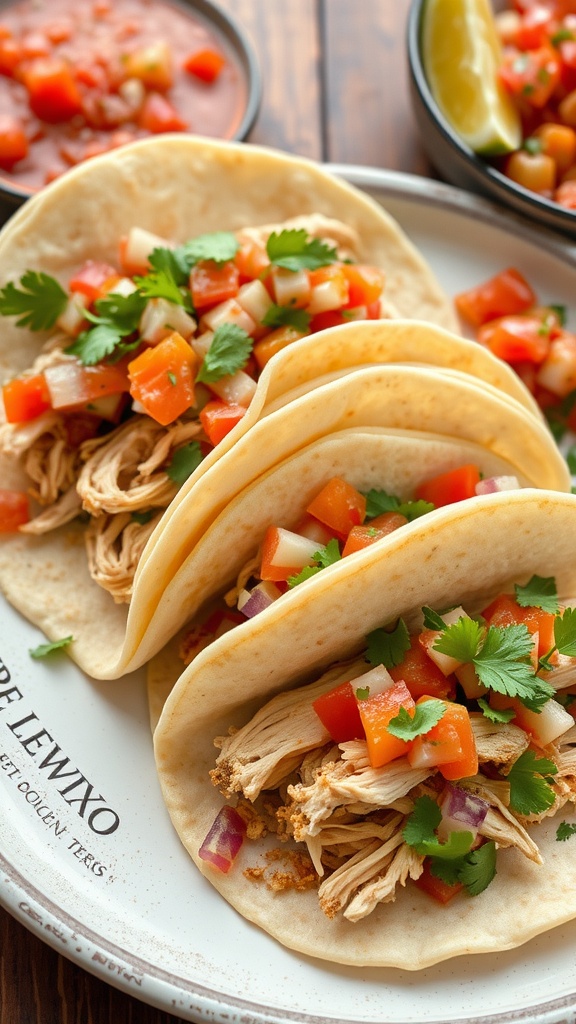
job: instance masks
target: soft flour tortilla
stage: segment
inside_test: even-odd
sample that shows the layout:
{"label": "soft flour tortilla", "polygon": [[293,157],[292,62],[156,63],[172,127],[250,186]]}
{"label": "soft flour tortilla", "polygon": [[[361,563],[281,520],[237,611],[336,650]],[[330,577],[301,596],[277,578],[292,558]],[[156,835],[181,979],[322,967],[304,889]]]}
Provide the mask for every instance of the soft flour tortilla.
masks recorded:
{"label": "soft flour tortilla", "polygon": [[[260,419],[218,462],[216,467],[198,479],[188,499],[173,510],[169,529],[136,570],[134,596],[129,612],[131,651],[126,645],[130,667],[146,662],[186,621],[196,609],[198,597],[194,549],[217,516],[242,488],[250,487],[258,477],[306,445],[342,429],[371,427],[433,433],[476,444],[502,459],[533,486],[569,492],[571,481],[567,466],[546,426],[518,403],[469,376],[453,370],[394,364],[356,369],[309,392]],[[153,595],[145,582],[165,572],[167,581],[162,593]],[[233,549],[236,537],[231,533],[224,546],[226,554]]]}
{"label": "soft flour tortilla", "polygon": [[[314,441],[272,468],[234,498],[207,529],[188,560],[178,586],[190,618],[215,597],[234,585],[241,569],[257,552],[267,527],[272,524],[292,529],[301,520],[310,501],[333,476],[340,476],[364,493],[373,488],[407,499],[412,498],[418,485],[434,476],[470,463],[478,465],[484,477],[499,475],[517,475],[520,487],[530,482],[509,463],[481,446],[437,435],[375,428],[341,430]],[[166,655],[163,651],[149,666],[148,683],[151,721],[153,728],[169,690],[183,670],[182,661],[176,656],[168,674],[165,669]],[[302,595],[318,581],[318,576],[297,588]],[[342,566],[342,562],[330,569],[334,583]],[[178,639],[170,648],[177,653]]]}
{"label": "soft flour tortilla", "polygon": [[182,675],[167,702],[155,735],[156,759],[163,793],[174,827],[198,867],[236,910],[288,947],[310,956],[358,966],[386,966],[417,970],[446,959],[468,953],[494,952],[513,947],[576,916],[576,891],[572,883],[573,852],[568,843],[555,842],[556,822],[549,820],[534,829],[545,864],[539,868],[512,849],[499,852],[497,877],[479,897],[456,899],[446,906],[437,905],[414,886],[400,889],[395,903],[378,907],[370,916],[354,925],[344,920],[329,920],[320,912],[315,892],[273,894],[243,877],[243,869],[258,863],[259,844],[245,843],[239,859],[227,876],[212,870],[198,859],[198,850],[223,801],[207,775],[216,757],[213,738],[244,722],[276,692],[315,678],[326,665],[362,651],[367,632],[399,615],[414,627],[422,605],[442,608],[456,603],[479,608],[498,592],[535,574],[555,577],[561,596],[576,593],[576,562],[573,539],[576,528],[576,496],[530,490],[494,495],[440,510],[432,520],[420,519],[406,534],[399,530],[375,549],[369,549],[347,565],[334,586],[329,573],[315,591],[313,601],[293,591],[278,609],[222,637],[196,659]]}

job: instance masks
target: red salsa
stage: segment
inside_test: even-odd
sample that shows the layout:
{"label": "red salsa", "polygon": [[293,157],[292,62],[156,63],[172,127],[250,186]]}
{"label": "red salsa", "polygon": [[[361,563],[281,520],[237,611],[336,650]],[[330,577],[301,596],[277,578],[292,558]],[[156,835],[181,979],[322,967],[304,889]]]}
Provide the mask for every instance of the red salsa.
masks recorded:
{"label": "red salsa", "polygon": [[38,189],[78,162],[141,137],[168,131],[191,131],[201,135],[232,138],[242,118],[246,102],[246,82],[240,66],[226,39],[186,7],[157,0],[23,0],[0,11],[0,174],[20,187]]}

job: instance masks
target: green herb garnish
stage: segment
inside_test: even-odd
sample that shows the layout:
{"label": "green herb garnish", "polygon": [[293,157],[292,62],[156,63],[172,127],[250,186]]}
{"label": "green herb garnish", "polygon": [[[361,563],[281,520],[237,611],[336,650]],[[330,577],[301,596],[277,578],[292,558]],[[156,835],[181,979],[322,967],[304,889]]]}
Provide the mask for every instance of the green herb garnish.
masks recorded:
{"label": "green herb garnish", "polygon": [[278,305],[273,303],[266,313],[262,321],[262,325],[274,328],[284,326],[289,326],[300,332],[305,333],[309,327],[311,316],[303,309],[294,308],[290,306],[286,306]]}
{"label": "green herb garnish", "polygon": [[20,290],[13,282],[9,282],[0,292],[0,314],[6,316],[17,316],[17,326],[28,327],[34,331],[50,330],[66,307],[68,300],[68,295],[56,279],[45,273],[27,270],[20,279]]}
{"label": "green herb garnish", "polygon": [[525,586],[515,585],[516,602],[522,607],[537,607],[546,612],[557,614],[559,607],[556,585],[554,577],[544,578],[534,574]]}
{"label": "green herb garnish", "polygon": [[34,648],[29,650],[30,656],[35,659],[40,659],[50,655],[55,652],[63,649],[69,645],[75,638],[71,635],[55,641],[41,644]]}
{"label": "green herb garnish", "polygon": [[214,382],[226,376],[232,375],[245,366],[252,351],[253,341],[244,329],[235,324],[228,323],[218,327],[198,373],[197,381],[208,383]]}
{"label": "green herb garnish", "polygon": [[394,718],[388,723],[387,730],[394,736],[402,740],[409,741],[417,736],[429,732],[442,718],[446,710],[446,703],[436,697],[416,705],[413,716],[403,706]]}
{"label": "green herb garnish", "polygon": [[555,794],[550,784],[553,776],[557,773],[557,767],[552,761],[546,758],[540,758],[532,749],[527,749],[513,764],[507,776],[510,787],[510,807],[519,814],[524,815],[538,814],[544,812],[554,804]]}
{"label": "green herb garnish", "polygon": [[410,647],[410,636],[404,620],[400,618],[397,622],[390,627],[380,627],[370,632],[367,636],[366,660],[373,665],[383,664],[387,669],[397,666],[404,660],[405,654]]}
{"label": "green herb garnish", "polygon": [[178,486],[182,485],[202,462],[203,457],[200,445],[198,441],[193,441],[188,444],[175,450],[171,461],[165,471],[168,477]]}
{"label": "green herb garnish", "polygon": [[289,587],[292,588],[311,578],[323,569],[337,562],[341,559],[341,555],[338,542],[334,537],[326,545],[313,554],[313,564],[304,567],[300,572],[289,577],[287,581]]}
{"label": "green herb garnish", "polygon": [[266,248],[270,261],[274,264],[294,272],[304,269],[314,270],[335,262],[338,258],[336,249],[318,239],[309,237],[305,229],[286,229],[279,233],[274,232],[269,236]]}

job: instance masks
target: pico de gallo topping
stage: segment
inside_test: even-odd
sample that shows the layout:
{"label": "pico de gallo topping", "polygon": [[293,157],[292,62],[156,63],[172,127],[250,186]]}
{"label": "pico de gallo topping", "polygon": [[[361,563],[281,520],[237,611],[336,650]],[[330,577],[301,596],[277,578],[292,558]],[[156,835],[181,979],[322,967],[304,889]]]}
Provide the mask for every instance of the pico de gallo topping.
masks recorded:
{"label": "pico de gallo topping", "polygon": [[271,525],[266,529],[257,553],[240,569],[236,586],[227,592],[220,606],[212,609],[199,621],[187,628],[180,642],[180,655],[186,666],[205,648],[236,625],[259,614],[288,592],[344,558],[369,547],[398,529],[438,508],[480,495],[519,488],[518,477],[511,475],[483,478],[478,465],[466,464],[422,481],[416,488],[413,498],[403,499],[376,488],[363,493],[342,477],[332,477],[309,502],[294,529]]}
{"label": "pico de gallo topping", "polygon": [[[246,724],[216,741],[221,750],[210,778],[227,798],[236,798],[236,811],[244,825],[256,819],[261,827],[304,849],[308,861],[309,887],[317,887],[320,906],[329,918],[340,914],[353,923],[368,915],[380,903],[395,899],[398,883],[409,879],[443,904],[458,894],[479,895],[496,876],[498,851],[510,846],[539,866],[544,861],[528,827],[576,802],[576,790],[569,766],[576,742],[576,609],[560,604],[554,579],[536,576],[497,597],[479,613],[469,614],[461,605],[440,612],[424,606],[421,629],[410,632],[402,618],[370,632],[363,657],[331,669],[318,681],[275,697]],[[199,856],[220,870],[231,871],[235,858],[229,856],[217,864],[212,850]],[[573,823],[561,822],[556,837],[565,842],[576,830]],[[248,868],[246,876],[266,883],[267,867]],[[285,888],[299,888],[300,880],[287,873]]]}
{"label": "pico de gallo topping", "polygon": [[[32,479],[31,495],[45,510],[26,524],[27,498],[0,494],[0,528],[39,533],[51,529],[87,510],[100,530],[90,567],[129,529],[133,547],[151,533],[159,514],[206,454],[242,420],[253,398],[259,373],[280,349],[328,325],[354,319],[377,318],[382,314],[383,272],[351,260],[348,249],[338,250],[338,243],[307,235],[306,229],[287,227],[261,234],[217,232],[193,238],[179,246],[137,227],[122,240],[116,265],[90,260],[74,272],[66,287],[46,273],[30,270],[0,290],[0,313],[32,331],[53,332],[32,368],[3,384],[2,395],[6,423],[0,429],[0,451],[20,461]],[[116,580],[111,586],[117,599],[129,599]],[[326,221],[327,232],[343,228],[335,221]],[[46,465],[50,447],[59,466]],[[103,513],[128,517],[111,523]]]}
{"label": "pico de gallo topping", "polygon": [[474,329],[477,340],[514,369],[536,399],[556,437],[560,440],[565,430],[576,430],[576,335],[566,327],[566,309],[560,305],[543,306],[539,304],[535,291],[523,275],[516,268],[506,268],[487,280],[455,296],[456,309],[464,322]]}
{"label": "pico de gallo topping", "polygon": [[500,80],[520,112],[523,129],[522,147],[499,161],[498,165],[507,176],[525,188],[553,200],[568,210],[576,209],[576,6],[571,0],[515,0],[506,9],[496,14],[496,24],[503,46],[503,58],[499,73]]}
{"label": "pico de gallo topping", "polygon": [[81,5],[70,0],[23,0],[3,6],[0,18],[0,169],[13,183],[36,190],[74,164],[150,134],[189,131],[208,136],[233,137],[246,104],[246,83],[241,69],[225,38],[201,16],[182,6],[159,0],[89,0]]}

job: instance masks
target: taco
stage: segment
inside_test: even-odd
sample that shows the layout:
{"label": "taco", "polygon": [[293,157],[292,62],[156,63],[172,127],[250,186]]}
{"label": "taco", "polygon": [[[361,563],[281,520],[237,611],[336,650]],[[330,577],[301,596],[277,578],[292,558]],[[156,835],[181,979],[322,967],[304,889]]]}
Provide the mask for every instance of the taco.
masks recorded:
{"label": "taco", "polygon": [[179,679],[166,704],[155,733],[155,753],[162,790],[173,825],[198,868],[235,909],[287,947],[315,958],[359,966],[385,966],[416,970],[459,955],[509,949],[576,916],[576,897],[568,884],[573,858],[576,729],[570,709],[576,689],[576,617],[571,606],[576,584],[573,542],[576,508],[575,496],[527,489],[478,498],[442,509],[350,559],[336,580],[319,576],[312,600],[312,588],[224,636],[199,655]]}
{"label": "taco", "polygon": [[[126,609],[112,606],[131,599],[133,570],[181,482],[215,440],[224,437],[223,450],[257,418],[272,371],[265,370],[269,358],[279,346],[339,315],[335,296],[346,272],[351,276],[340,295],[346,316],[387,314],[389,308],[454,327],[453,310],[423,260],[388,215],[374,202],[309,162],[256,148],[187,137],[146,141],[82,165],[32,199],[0,234],[2,308],[12,318],[5,320],[0,355],[10,425],[3,429],[3,488],[20,491],[28,485],[19,470],[24,461],[44,512],[23,528],[17,542],[4,544],[0,576],[9,598],[14,568],[21,575],[17,587],[34,589],[45,564],[58,565],[38,602],[47,608],[41,624],[52,637],[51,608],[59,605],[80,644],[87,624],[102,620],[109,664],[117,666],[126,630]],[[199,389],[205,425],[176,407],[191,400],[198,367],[210,378],[223,372],[204,356],[210,335],[216,336],[220,324],[203,321],[217,307],[204,305],[209,288],[220,287],[229,267],[247,284],[271,259],[268,239],[275,239],[278,276],[305,287],[307,275],[279,265],[303,258],[317,287],[307,308],[295,310],[299,326],[282,322],[281,313],[294,301],[294,293],[273,296],[272,311],[281,324],[251,340],[258,349],[264,379],[260,391],[250,376],[227,363],[225,377]],[[102,573],[96,565],[93,574],[112,594],[100,594],[87,576],[82,546],[86,528],[76,522],[79,511],[91,516],[92,549],[106,552]],[[190,330],[190,297],[181,281],[196,270],[203,339],[194,353],[183,334]],[[147,417],[156,373],[169,383],[166,407]],[[16,509],[4,505],[3,527],[26,517],[26,500],[19,497]],[[92,650],[102,639],[88,636],[79,661],[90,672]],[[74,337],[47,341],[54,321]],[[76,593],[91,594],[82,613],[76,611]],[[145,351],[133,346],[151,331]],[[220,387],[229,400],[223,404],[213,393]],[[142,303],[151,322],[141,327]],[[236,339],[246,321],[231,327]],[[232,432],[231,406],[239,423]],[[117,251],[123,237],[122,265]],[[132,416],[131,399],[140,403]],[[75,482],[82,476],[82,497]]]}
{"label": "taco", "polygon": [[[256,481],[262,479],[264,490],[269,486],[265,474],[304,447],[341,430],[378,427],[386,431],[408,431],[415,441],[423,433],[471,443],[505,461],[508,471],[533,486],[568,491],[571,485],[568,469],[546,426],[518,403],[489,386],[457,371],[410,365],[389,365],[357,368],[298,397],[263,417],[219,460],[216,468],[195,483],[193,501],[183,502],[173,511],[164,541],[151,549],[135,579],[136,594],[149,608],[140,619],[148,622],[130,656],[146,662],[159,648],[158,637],[174,634],[220,587],[232,584],[233,573],[240,572],[250,544],[253,553],[261,540],[253,526],[265,526],[266,507],[257,501]],[[167,571],[168,580],[162,593],[153,602],[139,586],[145,575]],[[298,475],[289,470],[271,508],[287,507],[287,495],[298,491]],[[415,459],[415,476],[425,474],[423,454]],[[243,497],[235,502],[239,480],[243,480]],[[250,509],[246,515],[236,519],[236,509]],[[236,522],[242,523],[243,537],[237,529]],[[412,497],[409,489],[399,497]]]}
{"label": "taco", "polygon": [[373,428],[339,430],[304,447],[269,470],[233,499],[210,525],[185,564],[186,577],[177,582],[181,601],[192,620],[175,639],[171,672],[166,674],[164,654],[158,671],[153,661],[148,677],[151,722],[154,728],[164,700],[176,679],[197,654],[226,631],[263,612],[297,588],[299,596],[308,590],[309,582],[328,571],[335,582],[346,559],[423,516],[435,515],[438,508],[486,493],[528,486],[531,482],[512,465],[479,445],[439,435]]}

